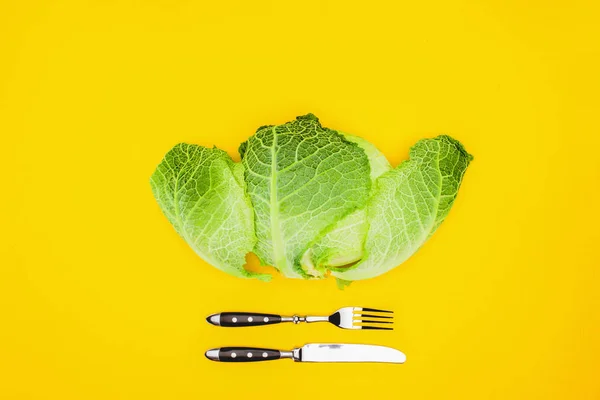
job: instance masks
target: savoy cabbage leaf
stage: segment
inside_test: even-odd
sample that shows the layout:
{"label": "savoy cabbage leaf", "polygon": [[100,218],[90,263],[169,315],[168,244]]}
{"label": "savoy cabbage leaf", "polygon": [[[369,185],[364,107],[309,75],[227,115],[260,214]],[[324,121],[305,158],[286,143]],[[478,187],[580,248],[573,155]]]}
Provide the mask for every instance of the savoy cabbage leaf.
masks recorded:
{"label": "savoy cabbage leaf", "polygon": [[[322,277],[327,273],[329,268],[343,266],[360,260],[363,253],[363,246],[368,228],[365,206],[334,223],[311,248],[306,251],[301,260],[302,267],[307,274],[314,277]],[[370,176],[372,181],[392,168],[385,156],[371,143],[357,136],[345,135],[346,139],[357,144],[365,151],[371,167]]]}
{"label": "savoy cabbage leaf", "polygon": [[334,269],[331,274],[338,278],[349,281],[372,278],[382,274],[402,263],[418,250],[433,233],[446,217],[456,197],[464,174],[472,158],[459,142],[448,136],[443,135],[432,139],[423,139],[411,148],[409,160],[405,161],[394,169],[382,175],[376,180],[374,190],[367,206],[367,217],[369,225],[361,261],[351,267]]}
{"label": "savoy cabbage leaf", "polygon": [[315,115],[309,114],[283,125],[262,127],[239,148],[245,170],[248,193],[254,207],[257,242],[254,251],[263,264],[275,266],[286,277],[303,278],[308,274],[300,267],[302,254],[320,237],[324,230],[353,211],[365,206],[371,186],[369,162],[364,150],[338,132],[322,127]]}
{"label": "savoy cabbage leaf", "polygon": [[178,232],[199,256],[212,265],[234,276],[246,278],[270,279],[271,275],[249,272],[244,269],[245,257],[253,248],[256,241],[252,205],[245,191],[242,164],[234,163],[225,152],[216,148],[211,149],[196,145],[178,144],[166,154],[151,178],[152,191],[164,214]]}

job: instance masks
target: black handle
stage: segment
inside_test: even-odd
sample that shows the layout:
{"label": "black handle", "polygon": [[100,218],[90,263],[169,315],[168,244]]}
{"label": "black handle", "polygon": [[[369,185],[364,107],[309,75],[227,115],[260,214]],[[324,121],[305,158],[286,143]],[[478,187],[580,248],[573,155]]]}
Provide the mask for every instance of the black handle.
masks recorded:
{"label": "black handle", "polygon": [[281,353],[279,350],[248,347],[223,347],[221,348],[208,350],[205,355],[209,359],[213,361],[228,362],[251,362],[281,359]]}
{"label": "black handle", "polygon": [[219,314],[214,314],[206,318],[208,322],[214,325],[226,327],[238,327],[257,326],[274,324],[282,322],[282,318],[280,315],[255,313],[237,312],[224,312]]}

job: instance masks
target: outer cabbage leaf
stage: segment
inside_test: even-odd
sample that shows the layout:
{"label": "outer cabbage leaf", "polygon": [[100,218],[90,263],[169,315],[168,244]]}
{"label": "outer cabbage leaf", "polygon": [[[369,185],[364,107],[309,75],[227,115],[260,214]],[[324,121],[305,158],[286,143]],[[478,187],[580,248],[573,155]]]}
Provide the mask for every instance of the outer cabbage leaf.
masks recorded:
{"label": "outer cabbage leaf", "polygon": [[[323,236],[304,254],[301,261],[302,267],[309,275],[316,277],[323,277],[329,268],[343,266],[360,260],[363,254],[363,247],[368,229],[366,214],[366,206],[353,212],[344,218],[335,222]],[[359,137],[345,134],[346,139],[359,145],[366,153],[371,167],[370,176],[373,181],[385,172],[389,171],[391,167],[386,157],[371,143]]]}
{"label": "outer cabbage leaf", "polygon": [[357,145],[347,140],[338,132],[322,127],[315,115],[309,114],[286,124],[259,128],[254,136],[240,146],[240,152],[245,170],[245,179],[254,210],[257,241],[254,251],[263,264],[274,266],[287,277],[304,278],[308,275],[300,268],[300,259],[313,242],[318,239],[326,228],[355,210],[365,206],[371,186],[369,163],[364,151]]}
{"label": "outer cabbage leaf", "polygon": [[367,217],[369,221],[369,228],[365,242],[363,259],[354,266],[332,270],[332,276],[349,281],[373,278],[390,270],[405,261],[424,244],[446,217],[455,199],[464,174],[472,158],[459,142],[447,136],[439,136],[432,139],[421,140],[410,149],[410,160],[403,162],[396,168],[382,175],[376,180],[372,196],[367,206]]}
{"label": "outer cabbage leaf", "polygon": [[163,212],[175,229],[202,259],[221,270],[237,277],[269,280],[271,275],[248,272],[244,268],[246,254],[252,250],[256,241],[253,214],[251,203],[245,191],[242,165],[234,162],[225,152],[216,148],[211,149],[196,145],[178,144],[168,152],[151,177],[151,186],[155,197]]}

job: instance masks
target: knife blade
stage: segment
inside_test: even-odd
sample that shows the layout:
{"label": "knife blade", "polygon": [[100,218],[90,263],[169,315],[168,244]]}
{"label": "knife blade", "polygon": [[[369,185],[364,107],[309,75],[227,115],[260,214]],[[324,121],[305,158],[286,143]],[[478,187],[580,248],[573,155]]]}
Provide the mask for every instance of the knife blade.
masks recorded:
{"label": "knife blade", "polygon": [[404,363],[407,357],[400,351],[396,349],[388,347],[375,345],[353,344],[307,344],[300,349],[299,354],[299,361],[306,362],[373,362],[396,363]]}
{"label": "knife blade", "polygon": [[404,363],[407,357],[399,350],[385,346],[358,344],[324,344],[312,343],[296,348],[291,351],[283,351],[271,349],[246,347],[225,347],[208,350],[205,355],[209,359],[213,361],[228,362],[248,362],[263,361],[288,358],[298,362],[364,362],[387,363]]}

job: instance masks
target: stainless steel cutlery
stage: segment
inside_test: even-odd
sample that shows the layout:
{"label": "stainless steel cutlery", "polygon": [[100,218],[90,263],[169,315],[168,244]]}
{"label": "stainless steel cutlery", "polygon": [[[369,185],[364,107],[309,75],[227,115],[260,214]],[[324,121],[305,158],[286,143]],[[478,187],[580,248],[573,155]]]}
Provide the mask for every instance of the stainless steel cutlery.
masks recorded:
{"label": "stainless steel cutlery", "polygon": [[[205,354],[209,360],[223,362],[249,362],[264,361],[288,358],[298,362],[361,362],[392,363],[403,364],[407,357],[399,350],[383,346],[363,344],[323,344],[313,343],[287,351],[266,348],[244,347],[225,347],[210,349]],[[372,308],[354,307],[344,307],[327,316],[284,316],[276,314],[270,314],[246,312],[224,312],[210,315],[206,318],[208,322],[214,325],[224,327],[245,327],[277,324],[285,322],[300,323],[327,322],[344,329],[361,330],[365,329],[376,330],[392,330],[393,318],[393,311]]]}
{"label": "stainless steel cutlery", "polygon": [[290,351],[283,351],[271,349],[244,347],[225,347],[208,350],[205,355],[209,360],[224,362],[251,362],[272,360],[288,358],[298,362],[363,362],[386,363],[404,363],[407,357],[400,351],[389,347],[372,345],[356,344],[314,344],[308,344]]}
{"label": "stainless steel cutlery", "polygon": [[266,314],[242,312],[226,312],[210,315],[206,320],[213,325],[227,327],[242,327],[268,325],[286,322],[291,322],[295,324],[302,322],[312,323],[315,322],[328,322],[340,328],[358,330],[362,329],[379,330],[392,330],[393,318],[393,311],[370,308],[354,307],[345,307],[340,309],[328,316],[283,316],[275,314]]}

